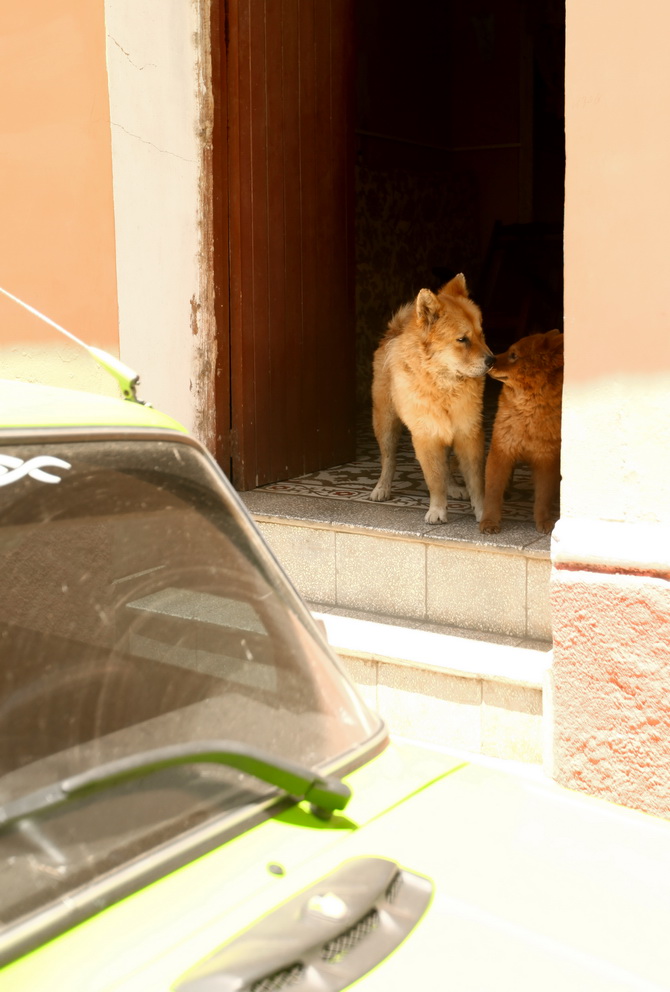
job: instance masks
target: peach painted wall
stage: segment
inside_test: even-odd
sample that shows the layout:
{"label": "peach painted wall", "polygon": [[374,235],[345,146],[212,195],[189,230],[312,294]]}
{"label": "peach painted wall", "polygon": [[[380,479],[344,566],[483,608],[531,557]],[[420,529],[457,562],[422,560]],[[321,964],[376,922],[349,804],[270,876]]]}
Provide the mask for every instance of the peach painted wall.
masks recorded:
{"label": "peach painted wall", "polygon": [[[25,0],[2,4],[0,32],[0,285],[88,342],[118,354],[118,339],[111,145],[105,47],[104,3],[100,0]],[[116,388],[85,353],[0,296],[0,377],[17,377],[117,393]]]}
{"label": "peach painted wall", "polygon": [[566,356],[563,424],[561,516],[552,538],[552,622],[554,645],[550,710],[553,715],[552,772],[559,783],[670,818],[670,298],[668,288],[670,257],[670,68],[666,42],[670,31],[670,5],[664,0],[567,0],[566,91],[565,319]]}
{"label": "peach painted wall", "polygon": [[668,287],[670,259],[670,65],[667,48],[670,8],[667,0],[567,0],[566,95],[565,327],[566,353],[562,516],[670,524],[670,298]]}

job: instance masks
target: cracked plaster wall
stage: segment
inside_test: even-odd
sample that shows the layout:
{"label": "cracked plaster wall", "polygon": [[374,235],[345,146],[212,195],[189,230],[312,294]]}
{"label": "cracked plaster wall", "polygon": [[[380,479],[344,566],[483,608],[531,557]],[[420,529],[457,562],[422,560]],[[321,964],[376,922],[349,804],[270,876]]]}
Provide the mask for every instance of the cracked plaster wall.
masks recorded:
{"label": "cracked plaster wall", "polygon": [[214,407],[212,396],[215,343],[212,303],[210,221],[207,204],[209,151],[208,2],[202,0],[105,0],[118,284],[120,357],[141,375],[140,395],[196,432],[211,448]]}

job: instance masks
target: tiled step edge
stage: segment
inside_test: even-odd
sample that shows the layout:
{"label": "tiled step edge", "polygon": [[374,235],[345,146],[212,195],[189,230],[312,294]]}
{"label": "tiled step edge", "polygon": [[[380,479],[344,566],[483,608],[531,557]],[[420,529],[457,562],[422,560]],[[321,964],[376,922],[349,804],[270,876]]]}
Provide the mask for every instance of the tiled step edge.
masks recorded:
{"label": "tiled step edge", "polygon": [[260,531],[302,596],[308,601],[324,603],[343,611],[354,610],[405,617],[407,626],[414,626],[416,622],[446,624],[515,637],[551,638],[551,620],[549,603],[550,559],[545,547],[502,547],[465,540],[458,542],[436,535],[405,536],[385,530],[362,533],[349,528],[268,521],[255,517]]}
{"label": "tiled step edge", "polygon": [[437,745],[500,758],[542,763],[547,750],[546,727],[543,717],[543,696],[547,690],[551,661],[551,645],[529,647],[419,629],[323,611],[314,606],[312,615],[325,626],[327,637],[367,704],[381,714],[392,733]]}

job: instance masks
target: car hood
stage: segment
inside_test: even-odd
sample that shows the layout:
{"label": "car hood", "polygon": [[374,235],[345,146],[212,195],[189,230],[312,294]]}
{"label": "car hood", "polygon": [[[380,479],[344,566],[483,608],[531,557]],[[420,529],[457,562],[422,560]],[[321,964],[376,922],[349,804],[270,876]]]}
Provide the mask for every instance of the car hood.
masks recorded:
{"label": "car hood", "polygon": [[669,988],[670,952],[666,938],[670,896],[662,881],[670,871],[670,824],[563,790],[534,772],[511,774],[397,742],[348,778],[355,795],[345,815],[323,824],[301,807],[286,810],[231,842],[102,913],[7,969],[3,975],[4,992],[66,987],[133,992],[168,992],[185,972],[286,901],[353,858],[382,857],[431,880],[434,888],[430,906],[398,950],[356,984],[367,992],[407,991],[413,984],[462,990],[541,990],[550,992]]}
{"label": "car hood", "polygon": [[186,429],[173,419],[145,404],[81,391],[11,380],[0,380],[0,430],[31,430],[62,427],[77,427],[89,430],[98,427],[133,427],[176,430],[183,433]]}

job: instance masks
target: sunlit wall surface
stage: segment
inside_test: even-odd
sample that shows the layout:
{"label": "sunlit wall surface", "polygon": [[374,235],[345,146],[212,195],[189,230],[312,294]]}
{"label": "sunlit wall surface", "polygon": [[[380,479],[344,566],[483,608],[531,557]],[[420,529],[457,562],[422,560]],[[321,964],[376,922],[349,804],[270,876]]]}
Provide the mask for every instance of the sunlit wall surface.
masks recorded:
{"label": "sunlit wall surface", "polygon": [[670,311],[667,286],[670,230],[670,69],[664,40],[670,27],[670,7],[661,0],[645,0],[634,6],[627,0],[567,0],[566,97],[565,331],[566,341],[561,518],[553,540],[554,710],[554,772],[561,782],[670,817],[670,569]]}
{"label": "sunlit wall surface", "polygon": [[[118,354],[118,329],[111,150],[103,4],[84,0],[26,0],[19,4],[3,4],[0,16],[0,198],[2,222],[0,237],[0,285],[90,343]],[[117,393],[115,386],[80,349],[5,298],[0,298],[0,364],[3,376]]]}

